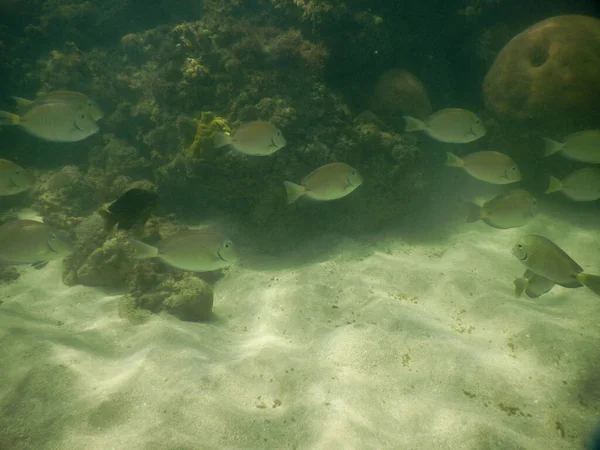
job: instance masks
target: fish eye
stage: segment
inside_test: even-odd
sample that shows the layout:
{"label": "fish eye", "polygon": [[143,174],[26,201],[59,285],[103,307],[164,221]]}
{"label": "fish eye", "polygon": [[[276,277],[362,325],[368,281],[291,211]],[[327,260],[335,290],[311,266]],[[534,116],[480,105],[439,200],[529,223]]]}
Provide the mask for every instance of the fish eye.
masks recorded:
{"label": "fish eye", "polygon": [[517,247],[518,249],[522,249],[524,247],[520,244],[518,244]]}
{"label": "fish eye", "polygon": [[85,114],[81,113],[79,117],[83,119],[84,117],[85,119]]}
{"label": "fish eye", "polygon": [[50,240],[56,240],[57,238],[56,234],[54,233],[52,233],[50,238],[52,239]]}

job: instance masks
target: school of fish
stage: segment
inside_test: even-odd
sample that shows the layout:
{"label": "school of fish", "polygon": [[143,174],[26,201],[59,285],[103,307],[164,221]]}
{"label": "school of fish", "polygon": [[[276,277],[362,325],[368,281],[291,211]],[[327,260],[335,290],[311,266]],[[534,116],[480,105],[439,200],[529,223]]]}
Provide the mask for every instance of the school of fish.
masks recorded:
{"label": "school of fish", "polygon": [[[57,142],[76,142],[87,138],[99,132],[97,121],[105,116],[101,108],[92,98],[77,92],[61,90],[43,94],[32,100],[15,97],[16,113],[0,111],[0,126],[15,126],[40,139]],[[586,287],[600,296],[600,276],[587,273],[559,247],[545,236],[525,235],[512,247],[512,253],[526,268],[524,274],[513,282],[515,297],[521,297],[524,293],[530,298],[536,298],[550,291],[556,285],[568,288]],[[201,272],[219,270],[237,262],[239,257],[232,241],[213,227],[205,226],[178,231],[164,237],[159,242],[150,244],[129,236],[129,242],[137,259],[155,258],[172,267],[186,271]],[[74,249],[70,234],[35,220],[16,220],[0,225],[0,265],[40,264],[69,255]],[[297,182],[282,180],[288,205],[303,199],[317,201],[333,201],[346,197],[362,185],[363,177],[357,169],[343,162],[334,161],[315,169]],[[523,226],[539,214],[537,199],[527,190],[511,187],[483,203],[468,203],[467,223],[481,221],[496,229],[509,229]],[[422,132],[435,141],[454,144],[467,144],[482,138],[487,132],[484,122],[473,112],[458,108],[448,108],[437,111],[423,120],[404,115],[405,133]],[[256,120],[239,124],[231,133],[215,132],[213,143],[214,148],[230,147],[235,152],[253,156],[269,156],[287,146],[287,142],[281,130],[269,121]],[[509,156],[496,150],[481,150],[464,155],[447,152],[446,166],[463,170],[470,176],[483,182],[498,185],[511,185],[523,179],[517,163]],[[127,233],[135,227],[143,227],[158,205],[159,197],[155,192],[134,188],[125,192],[109,205],[98,210],[105,223],[105,231],[121,230]],[[585,130],[565,137],[562,142],[543,137],[546,157],[556,154],[585,163],[600,164],[600,130]],[[574,201],[592,201],[600,198],[600,168],[582,168],[561,179],[550,175],[547,193],[560,192]],[[7,160],[0,159],[0,196],[16,195],[29,189],[37,183],[33,171]]]}

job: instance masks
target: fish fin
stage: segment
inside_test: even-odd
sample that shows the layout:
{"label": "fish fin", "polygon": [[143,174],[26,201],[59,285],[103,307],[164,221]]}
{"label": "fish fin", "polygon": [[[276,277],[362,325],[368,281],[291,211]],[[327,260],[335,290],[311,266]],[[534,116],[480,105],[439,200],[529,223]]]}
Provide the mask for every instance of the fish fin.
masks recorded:
{"label": "fish fin", "polygon": [[483,210],[480,206],[475,203],[468,203],[467,206],[468,206],[467,219],[466,218],[467,223],[472,223],[482,219],[484,214],[483,215]]}
{"label": "fish fin", "polygon": [[546,157],[554,154],[558,152],[562,151],[564,144],[558,142],[551,139],[545,138],[541,138],[544,140],[545,146],[545,152],[544,156]]}
{"label": "fish fin", "polygon": [[30,106],[33,102],[34,101],[23,98],[15,96],[11,98],[16,102],[17,106],[17,111],[20,113],[25,109]]}
{"label": "fish fin", "polygon": [[8,112],[4,111],[0,111],[0,126],[9,126],[18,125],[20,122],[20,118],[18,115]]}
{"label": "fish fin", "polygon": [[231,142],[231,136],[226,134],[222,132],[215,132],[213,141],[213,145],[215,148],[219,148],[230,144]]}
{"label": "fish fin", "polygon": [[408,132],[421,131],[426,129],[426,126],[424,122],[418,119],[414,118],[410,116],[403,116],[403,118],[406,122],[405,132]]}
{"label": "fish fin", "polygon": [[39,261],[34,263],[33,264],[32,262],[31,267],[37,270],[39,270],[45,267],[48,263],[48,261]]}
{"label": "fish fin", "polygon": [[306,190],[304,186],[293,183],[288,181],[284,181],[285,189],[286,189],[287,201],[288,204],[294,203],[298,198],[305,194]]}
{"label": "fish fin", "polygon": [[128,237],[128,241],[132,246],[135,252],[135,259],[143,259],[150,258],[154,257],[158,255],[158,248],[154,247],[131,237]]}
{"label": "fish fin", "polygon": [[557,177],[550,176],[549,179],[549,186],[547,190],[546,189],[545,194],[549,194],[555,192],[563,190],[563,182],[556,178]]}
{"label": "fish fin", "polygon": [[515,298],[520,298],[526,289],[528,285],[528,281],[527,279],[522,277],[523,278],[518,278],[514,280],[513,284],[514,288],[513,290]]}
{"label": "fish fin", "polygon": [[578,281],[589,289],[593,291],[595,294],[600,295],[600,276],[583,273],[579,273],[576,277]]}
{"label": "fish fin", "polygon": [[105,225],[105,231],[110,231],[114,227],[117,222],[117,220],[111,213],[104,209],[100,209],[96,212],[103,218]]}
{"label": "fish fin", "polygon": [[464,166],[464,162],[463,160],[452,153],[451,152],[447,152],[447,159],[446,166],[453,167],[462,167]]}

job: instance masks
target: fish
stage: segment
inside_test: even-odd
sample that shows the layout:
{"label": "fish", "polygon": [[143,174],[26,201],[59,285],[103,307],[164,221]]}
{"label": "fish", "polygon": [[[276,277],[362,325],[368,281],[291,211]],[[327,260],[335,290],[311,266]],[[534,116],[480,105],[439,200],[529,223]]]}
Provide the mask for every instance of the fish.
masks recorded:
{"label": "fish", "polygon": [[259,156],[269,155],[284,147],[287,144],[285,138],[280,130],[271,123],[263,121],[254,121],[243,124],[230,135],[220,132],[216,132],[214,138],[214,147],[217,148],[230,145],[236,150],[245,154]]}
{"label": "fish", "polygon": [[600,164],[600,130],[586,130],[568,135],[562,143],[548,138],[543,138],[545,145],[545,157],[549,156],[559,152],[564,156],[571,159],[583,162]]}
{"label": "fish", "polygon": [[526,269],[522,277],[514,280],[514,294],[516,298],[520,298],[524,291],[529,298],[536,298],[550,291],[555,286],[554,282],[534,273],[530,269]]}
{"label": "fish", "polygon": [[17,126],[23,129],[30,134],[45,140],[59,142],[74,142],[82,140],[98,132],[99,128],[97,124],[87,112],[78,110],[68,103],[44,103],[27,110],[25,114],[21,116],[4,111],[0,111],[0,126]]}
{"label": "fish", "polygon": [[24,98],[13,96],[12,98],[17,102],[17,113],[22,116],[29,110],[41,104],[54,103],[66,103],[72,105],[78,111],[86,111],[94,121],[98,121],[104,117],[104,113],[100,106],[92,99],[86,95],[78,92],[63,90],[57,90],[39,96],[33,100],[29,100]]}
{"label": "fish", "polygon": [[410,116],[403,116],[406,122],[405,132],[423,131],[432,138],[438,141],[448,143],[468,143],[479,139],[485,135],[487,131],[482,121],[477,115],[470,111],[458,108],[449,108],[440,110],[430,115],[423,121]]}
{"label": "fish", "polygon": [[305,196],[314,200],[326,201],[338,199],[344,197],[352,192],[363,183],[362,175],[354,168],[344,163],[329,163],[315,170],[302,179],[301,184],[296,184],[288,181],[284,181],[284,185],[286,190],[288,204],[294,203],[300,196]]}
{"label": "fish", "polygon": [[549,186],[545,193],[548,194],[560,191],[568,197],[576,201],[593,201],[600,198],[600,169],[592,168],[582,168],[571,173],[561,181],[557,177],[549,176]]}
{"label": "fish", "polygon": [[159,195],[154,192],[138,188],[131,188],[119,197],[105,209],[100,209],[96,212],[101,215],[105,222],[105,231],[111,231],[116,224],[118,230],[128,230],[137,225],[144,225],[158,205]]}
{"label": "fish", "polygon": [[13,162],[4,159],[0,159],[0,196],[6,196],[18,194],[31,188],[35,184],[36,178],[32,172],[20,166]]}
{"label": "fish", "polygon": [[506,229],[520,227],[528,222],[539,213],[536,199],[530,192],[520,189],[516,189],[505,193],[500,194],[480,206],[474,203],[470,204],[470,210],[466,221],[470,223],[480,220],[495,228]]}
{"label": "fish", "polygon": [[31,220],[16,220],[0,225],[0,264],[5,265],[37,264],[65,257],[73,251],[73,246],[70,237],[65,231],[59,230],[42,222]]}
{"label": "fish", "polygon": [[231,240],[216,231],[205,228],[191,229],[177,232],[168,236],[160,241],[156,247],[130,237],[128,238],[135,251],[135,259],[143,259],[156,257],[172,267],[193,272],[204,272],[217,270],[228,266],[239,260],[238,255]]}
{"label": "fish", "polygon": [[475,178],[493,184],[507,184],[517,182],[521,180],[521,173],[516,163],[508,156],[502,153],[494,151],[480,151],[465,156],[461,158],[447,151],[447,160],[446,165],[450,167],[461,167],[470,175]]}
{"label": "fish", "polygon": [[524,265],[534,273],[547,279],[561,286],[568,288],[576,288],[585,286],[594,292],[595,294],[600,295],[600,276],[584,273],[583,269],[572,258],[553,242],[547,238],[539,235],[525,235],[520,237],[512,249],[512,254]]}

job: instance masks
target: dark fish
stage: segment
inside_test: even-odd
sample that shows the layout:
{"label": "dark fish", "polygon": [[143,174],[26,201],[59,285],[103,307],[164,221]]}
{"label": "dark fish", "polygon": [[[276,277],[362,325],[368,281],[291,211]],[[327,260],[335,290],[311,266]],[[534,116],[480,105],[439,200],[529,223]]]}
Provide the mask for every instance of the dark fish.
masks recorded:
{"label": "dark fish", "polygon": [[135,225],[143,225],[150,217],[153,211],[158,205],[159,196],[154,192],[138,188],[134,188],[127,191],[110,204],[106,210],[102,209],[98,211],[105,221],[105,230],[109,231],[118,223],[118,230],[129,230]]}

